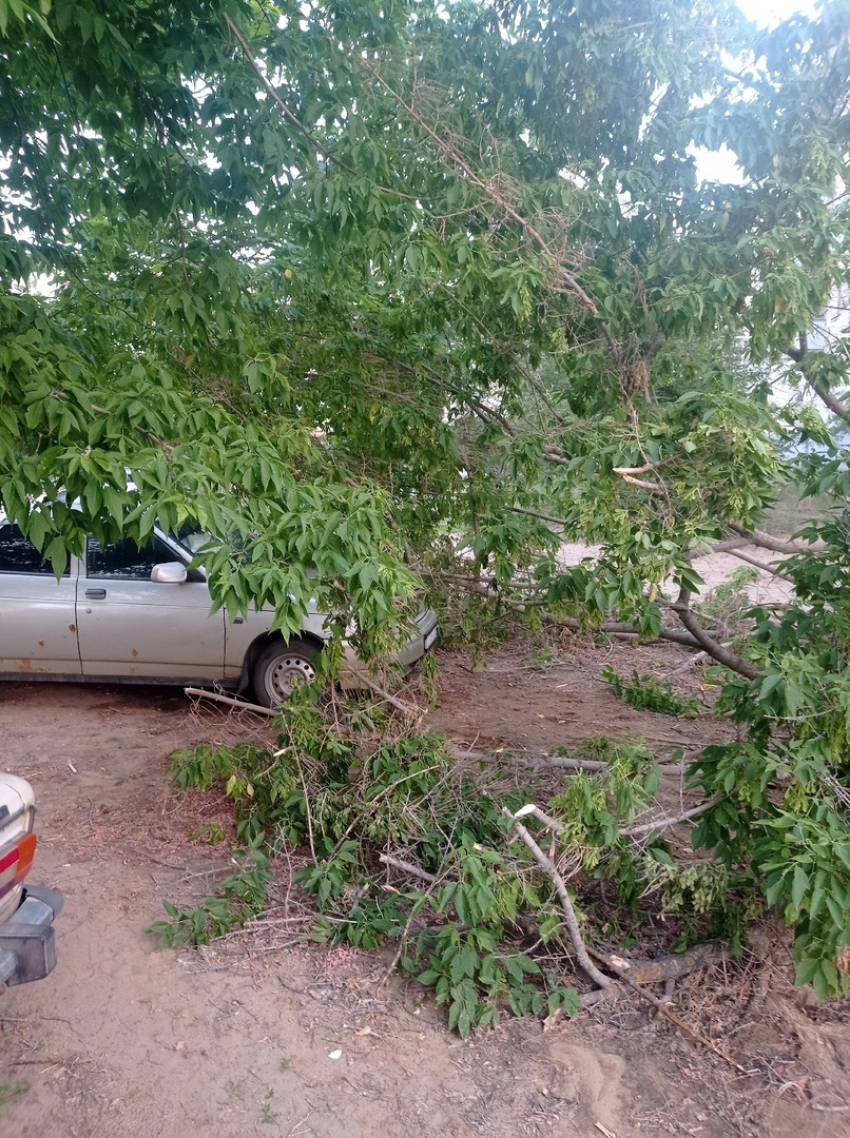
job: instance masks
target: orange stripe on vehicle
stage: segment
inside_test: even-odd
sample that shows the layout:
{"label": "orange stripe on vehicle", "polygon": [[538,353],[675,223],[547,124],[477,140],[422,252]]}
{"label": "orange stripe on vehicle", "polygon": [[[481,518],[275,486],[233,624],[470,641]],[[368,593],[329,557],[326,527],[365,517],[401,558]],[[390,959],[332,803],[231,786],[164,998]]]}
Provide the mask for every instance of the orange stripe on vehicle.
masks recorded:
{"label": "orange stripe on vehicle", "polygon": [[37,843],[36,834],[29,833],[23,836],[11,850],[0,858],[0,875],[4,875],[7,870],[14,866],[14,876],[18,880],[24,877],[29,871],[33,863]]}

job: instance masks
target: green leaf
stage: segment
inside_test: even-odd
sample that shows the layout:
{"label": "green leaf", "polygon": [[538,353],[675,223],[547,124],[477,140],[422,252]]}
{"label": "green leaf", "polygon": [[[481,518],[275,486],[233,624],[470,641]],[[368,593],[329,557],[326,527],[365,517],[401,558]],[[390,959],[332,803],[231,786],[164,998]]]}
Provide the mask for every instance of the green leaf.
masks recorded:
{"label": "green leaf", "polygon": [[769,907],[776,905],[786,888],[785,877],[783,872],[773,874],[768,878],[765,890],[765,897]]}
{"label": "green leaf", "polygon": [[799,987],[804,985],[810,982],[820,967],[820,958],[810,957],[804,958],[797,963],[795,971],[795,985]]}
{"label": "green leaf", "polygon": [[791,903],[794,908],[799,911],[809,885],[809,877],[806,871],[799,865],[794,870],[791,891]]}
{"label": "green leaf", "polygon": [[778,672],[772,672],[766,676],[761,685],[759,692],[759,699],[763,701],[783,682],[783,677]]}

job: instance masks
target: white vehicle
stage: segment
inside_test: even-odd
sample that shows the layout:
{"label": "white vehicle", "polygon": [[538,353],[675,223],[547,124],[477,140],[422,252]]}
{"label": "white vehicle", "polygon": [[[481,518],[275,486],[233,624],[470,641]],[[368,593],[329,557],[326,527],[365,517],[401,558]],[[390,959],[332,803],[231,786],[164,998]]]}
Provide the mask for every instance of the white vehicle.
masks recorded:
{"label": "white vehicle", "polygon": [[[295,686],[314,680],[317,660],[328,638],[324,617],[311,602],[299,637],[287,641],[271,630],[275,612],[268,608],[229,623],[223,610],[211,615],[211,598],[203,570],[189,567],[194,552],[156,528],[150,545],[141,551],[129,537],[103,548],[89,537],[84,559],[71,555],[64,575],[57,581],[52,568],[17,528],[0,515],[0,679],[58,679],[206,685],[217,684],[242,690],[252,687],[256,700],[269,708],[286,701]],[[413,622],[407,644],[390,658],[392,662],[409,668],[432,646],[438,634],[436,614],[424,608]],[[363,666],[352,649],[347,648],[345,681],[357,686],[356,674]]]}
{"label": "white vehicle", "polygon": [[16,985],[43,978],[51,972],[56,962],[53,921],[62,909],[63,896],[56,891],[23,884],[33,862],[37,841],[34,831],[35,800],[32,788],[24,779],[0,771],[0,987]]}

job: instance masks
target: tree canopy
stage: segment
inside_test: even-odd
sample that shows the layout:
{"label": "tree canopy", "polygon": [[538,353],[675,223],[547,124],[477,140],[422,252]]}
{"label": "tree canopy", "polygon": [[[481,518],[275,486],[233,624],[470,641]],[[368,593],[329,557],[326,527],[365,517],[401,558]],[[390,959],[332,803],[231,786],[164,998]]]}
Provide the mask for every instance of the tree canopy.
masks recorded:
{"label": "tree canopy", "polygon": [[[475,528],[475,554],[514,561],[547,540],[543,526],[509,508],[544,503],[576,532],[610,541],[667,571],[671,549],[720,532],[728,520],[750,525],[772,494],[777,466],[764,372],[795,348],[846,272],[846,6],[833,2],[816,21],[797,16],[772,32],[757,32],[727,3],[378,5],[75,3],[37,6],[6,0],[0,7],[2,63],[3,308],[0,485],[6,511],[25,520],[31,500],[47,496],[27,524],[55,555],[89,523],[143,533],[155,515],[173,527],[190,514],[214,531],[264,534],[242,572],[217,582],[232,604],[302,595],[280,568],[313,558],[374,621],[368,598],[406,592],[411,583],[399,565],[400,535],[421,546],[440,523]],[[695,147],[730,150],[742,174],[734,185],[700,178]],[[847,358],[810,352],[805,363],[827,389],[840,386]],[[663,492],[635,476],[615,471],[664,464]],[[55,503],[58,485],[84,502],[79,523]],[[380,565],[386,588],[376,592],[369,565]],[[125,487],[125,467],[133,472],[139,498]]]}
{"label": "tree canopy", "polygon": [[[308,4],[254,0],[39,0],[0,0],[0,501],[58,565],[89,528],[102,537],[194,523],[228,539],[208,561],[213,595],[233,613],[253,603],[274,603],[282,630],[296,631],[311,593],[345,622],[354,615],[363,651],[378,649],[419,584],[412,568],[442,532],[462,533],[502,604],[529,597],[551,609],[626,620],[654,635],[672,610],[696,639],[740,674],[746,701],[776,661],[781,627],[763,615],[760,650],[724,657],[697,624],[689,603],[700,582],[691,562],[695,548],[754,527],[790,473],[782,444],[817,437],[826,456],[810,463],[808,487],[842,489],[846,465],[818,412],[789,393],[807,386],[844,419],[843,389],[849,385],[847,343],[815,344],[809,330],[848,279],[848,157],[850,153],[850,6],[837,0],[766,31],[747,22],[730,0],[457,0],[317,0]],[[562,571],[553,555],[565,533],[603,544],[599,569]],[[779,706],[780,680],[764,691],[763,743],[777,715],[796,724],[801,704]],[[844,685],[836,640],[811,650],[835,658],[814,686]],[[735,162],[735,180],[719,182],[702,156],[719,151]],[[800,643],[801,613],[786,619],[783,645]],[[680,592],[672,603],[658,591],[671,574]],[[837,552],[827,571],[838,581],[845,556]]]}

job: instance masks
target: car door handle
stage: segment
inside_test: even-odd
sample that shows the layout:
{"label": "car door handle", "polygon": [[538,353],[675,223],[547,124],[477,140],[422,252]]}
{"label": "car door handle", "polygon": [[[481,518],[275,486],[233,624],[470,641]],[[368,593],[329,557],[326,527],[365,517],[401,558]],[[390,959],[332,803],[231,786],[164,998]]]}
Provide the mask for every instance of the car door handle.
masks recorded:
{"label": "car door handle", "polygon": [[106,588],[93,588],[85,590],[85,596],[88,598],[101,599],[106,597],[107,593]]}

